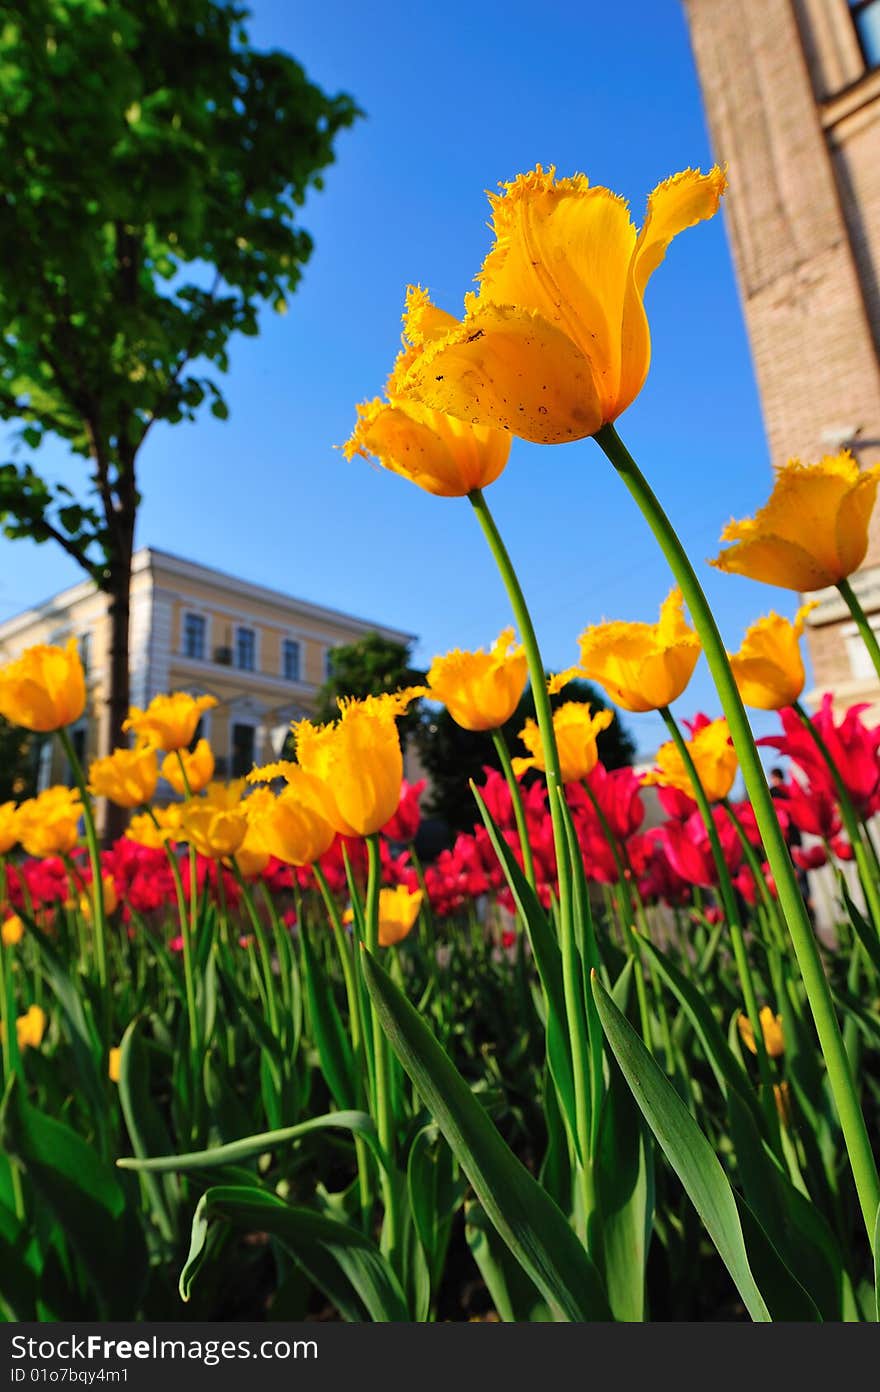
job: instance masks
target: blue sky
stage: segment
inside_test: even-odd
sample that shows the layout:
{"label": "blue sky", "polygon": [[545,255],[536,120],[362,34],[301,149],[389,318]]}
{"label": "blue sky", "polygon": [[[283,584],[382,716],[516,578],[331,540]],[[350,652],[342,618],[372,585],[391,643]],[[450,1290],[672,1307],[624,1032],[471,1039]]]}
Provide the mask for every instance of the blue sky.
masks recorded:
{"label": "blue sky", "polygon": [[[490,244],[484,191],[542,161],[565,174],[581,171],[629,198],[638,223],[650,188],[679,169],[713,162],[680,0],[633,0],[629,3],[432,3],[254,0],[250,34],[257,45],[290,50],[325,89],[350,91],[367,115],[338,142],[338,161],[302,213],[317,247],[285,318],[264,310],[260,338],[233,343],[230,373],[223,383],[231,419],[156,430],[142,455],[138,540],[420,635],[415,657],[490,642],[510,619],[503,592],[466,500],[435,500],[401,479],[334,450],[351,432],[355,402],[378,394],[397,348],[406,283],[426,284],[442,307],[457,312]],[[770,490],[769,466],[753,372],[721,217],[679,236],[647,292],[655,355],[646,388],[617,424],[698,561],[715,554],[723,522],[752,512]],[[531,603],[547,666],[573,662],[578,632],[601,618],[653,619],[672,578],[629,497],[592,441],[543,449],[515,440],[508,468],[488,494]],[[0,540],[0,619],[80,577],[75,567],[53,548]],[[797,597],[700,567],[729,648],[737,647],[746,624],[772,607],[793,615]],[[678,712],[719,711],[703,661]],[[625,716],[642,751],[649,753],[664,736],[658,716]],[[760,734],[777,727],[775,717],[755,715]]]}

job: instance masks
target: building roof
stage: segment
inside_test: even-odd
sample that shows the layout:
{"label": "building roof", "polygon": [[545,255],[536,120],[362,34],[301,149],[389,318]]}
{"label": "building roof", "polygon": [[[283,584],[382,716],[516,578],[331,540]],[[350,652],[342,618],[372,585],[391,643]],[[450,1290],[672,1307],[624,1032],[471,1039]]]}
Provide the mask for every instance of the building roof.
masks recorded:
{"label": "building roof", "polygon": [[[319,622],[336,622],[366,633],[375,631],[387,639],[408,644],[415,641],[416,635],[342,611],[301,599],[285,591],[254,583],[225,571],[203,565],[155,547],[145,546],[133,553],[132,576],[148,570],[159,576],[199,582],[232,592],[240,600],[249,598],[257,602],[295,606],[298,612]],[[15,633],[54,612],[60,614],[75,603],[95,593],[93,582],[85,579],[20,613],[0,622],[0,642],[12,637]]]}

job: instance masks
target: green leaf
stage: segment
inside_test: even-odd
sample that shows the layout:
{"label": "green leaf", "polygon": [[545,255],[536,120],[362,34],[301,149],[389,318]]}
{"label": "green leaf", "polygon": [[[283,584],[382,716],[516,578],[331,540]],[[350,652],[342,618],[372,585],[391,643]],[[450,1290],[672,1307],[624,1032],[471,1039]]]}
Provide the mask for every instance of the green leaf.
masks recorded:
{"label": "green leaf", "polygon": [[116,1161],[117,1168],[149,1173],[166,1172],[182,1172],[243,1163],[282,1145],[287,1145],[309,1134],[328,1129],[342,1129],[363,1137],[377,1158],[381,1158],[374,1122],[368,1114],[358,1111],[340,1111],[313,1118],[288,1128],[255,1134],[230,1143],[195,1152],[146,1158],[121,1158]]}
{"label": "green leaf", "polygon": [[654,1199],[654,1174],[652,1144],[641,1117],[619,1068],[612,1057],[609,1067],[609,1084],[603,1101],[595,1166],[595,1179],[601,1226],[604,1270],[610,1305],[616,1321],[641,1322],[645,1317],[645,1291],[647,1256],[651,1236]]}
{"label": "green leaf", "polygon": [[294,1259],[333,1302],[345,1320],[359,1322],[365,1317],[378,1322],[407,1322],[409,1317],[397,1279],[373,1242],[352,1227],[304,1208],[289,1206],[276,1196],[247,1186],[220,1186],[208,1189],[199,1201],[193,1220],[189,1254],[180,1278],[180,1293],[184,1302],[190,1300],[193,1284],[205,1257],[205,1245],[211,1220],[228,1222],[247,1231],[268,1232],[277,1238]]}
{"label": "green leaf", "polygon": [[[170,1144],[166,1129],[153,1099],[150,1086],[149,1058],[140,1033],[141,1022],[136,1019],[126,1029],[120,1047],[119,1093],[121,1107],[131,1142],[137,1156],[146,1158],[151,1152],[168,1150]],[[160,1230],[168,1241],[175,1241],[177,1228],[175,1218],[178,1199],[177,1187],[172,1179],[161,1183],[149,1174],[144,1176],[144,1187]]]}
{"label": "green leaf", "polygon": [[691,1022],[721,1089],[726,1095],[731,1090],[735,1090],[763,1129],[763,1122],[759,1103],[747,1073],[729,1047],[705,997],[654,944],[644,938],[639,938],[641,948],[649,954],[662,977],[678,999]]}
{"label": "green leaf", "polygon": [[716,1155],[681,1100],[597,977],[593,976],[593,989],[606,1037],[636,1101],[705,1226],[754,1321],[770,1321],[770,1312],[751,1270],[734,1194]]}
{"label": "green leaf", "polygon": [[880,939],[878,935],[880,931],[880,924],[876,928],[867,921],[854,902],[842,873],[839,878],[839,883],[845,902],[850,921],[855,932],[876,971],[880,973]]}
{"label": "green leaf", "polygon": [[147,1261],[142,1236],[126,1203],[125,1193],[113,1168],[67,1125],[38,1111],[25,1100],[19,1080],[12,1074],[0,1110],[0,1137],[4,1149],[22,1165],[41,1203],[51,1211],[96,1288],[104,1319],[126,1318],[135,1306],[137,1294],[147,1275]]}
{"label": "green leaf", "polygon": [[874,1220],[874,1309],[878,1315],[876,1320],[880,1322],[880,1203],[877,1207],[877,1216]]}
{"label": "green leaf", "polygon": [[844,1319],[844,1298],[849,1282],[836,1239],[818,1207],[797,1190],[778,1164],[762,1139],[751,1113],[737,1094],[731,1091],[728,1102],[731,1133],[740,1181],[749,1206],[791,1273],[796,1273],[798,1282],[808,1294],[818,1314],[825,1320],[838,1321]]}
{"label": "green leaf", "polygon": [[496,1311],[504,1323],[543,1322],[552,1318],[552,1314],[535,1284],[513,1258],[479,1203],[473,1200],[467,1204],[465,1233],[467,1244],[484,1280]]}
{"label": "green leaf", "polygon": [[547,1058],[570,1135],[574,1139],[578,1136],[574,1084],[569,1045],[561,953],[547,917],[508,844],[501,834],[478,789],[472,782],[472,791],[496,854],[502,867],[521,919],[525,926],[547,1001],[546,1040]]}
{"label": "green leaf", "polygon": [[306,991],[310,1020],[324,1075],[337,1106],[350,1110],[357,1099],[351,1045],[341,1019],[327,978],[317,963],[307,929],[303,929],[300,936],[306,982]]}
{"label": "green leaf", "polygon": [[436,1121],[475,1190],[479,1200],[496,1229],[536,1286],[563,1319],[578,1321],[607,1320],[611,1315],[598,1271],[556,1204],[512,1153],[463,1078],[436,1041],[427,1026],[372,956],[363,949],[361,958],[365,981],[383,1028],[395,1052]]}

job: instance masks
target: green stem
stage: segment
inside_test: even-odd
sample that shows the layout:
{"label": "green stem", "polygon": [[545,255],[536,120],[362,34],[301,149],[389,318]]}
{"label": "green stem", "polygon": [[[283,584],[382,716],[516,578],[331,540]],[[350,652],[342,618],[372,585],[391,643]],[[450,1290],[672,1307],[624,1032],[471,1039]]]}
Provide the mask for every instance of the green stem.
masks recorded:
{"label": "green stem", "polygon": [[[371,1003],[375,1082],[376,1123],[380,1144],[386,1156],[388,1168],[382,1167],[380,1177],[385,1215],[383,1230],[383,1248],[394,1264],[398,1246],[397,1188],[394,1177],[395,1163],[395,1149],[394,1122],[391,1107],[388,1048],[376,1006]],[[368,861],[368,875],[365,911],[366,945],[368,951],[376,957],[379,950],[379,910],[381,879],[381,862],[378,836],[374,834],[367,837]]]}
{"label": "green stem", "polygon": [[864,843],[859,818],[847,788],[824,739],[812,719],[799,701],[795,701],[792,706],[803,727],[815,744],[832,777],[844,826],[851,843],[859,875],[875,929],[880,935],[880,894],[868,850]]}
{"label": "green stem", "polygon": [[704,650],[722,704],[761,835],[811,1009],[870,1242],[880,1201],[880,1179],[825,973],[754,740],[717,625],[691,563],[664,510],[611,424],[602,427],[594,438],[609,458],[642,512],[668,562],[689,609]]}
{"label": "green stem", "polygon": [[586,1212],[589,1217],[592,1194],[588,1172],[590,1127],[588,1084],[588,1043],[582,972],[579,967],[573,920],[571,867],[569,863],[567,838],[560,800],[563,788],[545,671],[529,610],[514,567],[482,492],[478,489],[468,495],[504,584],[526,654],[537,721],[540,733],[554,843],[559,894],[560,949],[562,960],[564,996],[574,1081],[578,1149],[582,1167]]}
{"label": "green stem", "polygon": [[773,1078],[766,1050],[758,1005],[735,894],[711,806],[689,748],[679,727],[667,706],[659,710],[687,773],[708,836],[726,919],[731,938],[737,970],[748,1017],[753,1032],[764,1105],[772,1135],[778,1134],[777,1116],[773,1094]]}
{"label": "green stem", "polygon": [[[100,850],[91,802],[84,773],[67,729],[62,727],[58,733],[77,787],[81,796],[86,838],[92,876],[93,920],[96,959],[99,985],[106,990],[108,982],[105,915]],[[108,1012],[105,1005],[105,1024]]]}
{"label": "green stem", "polygon": [[848,580],[843,578],[837,585],[838,590],[847,605],[854,620],[879,678],[880,678],[880,644],[864,610]]}
{"label": "green stem", "polygon": [[524,873],[531,888],[535,891],[536,883],[533,855],[529,840],[527,823],[519,784],[514,772],[506,739],[501,728],[491,731],[493,740],[511,796],[512,805],[522,852]]}
{"label": "green stem", "polygon": [[191,940],[183,885],[179,864],[166,836],[162,835],[162,828],[152,808],[147,806],[146,811],[160,835],[174,883],[183,945],[184,977],[194,1088],[198,1070],[198,1057],[200,1046],[199,1024],[196,1003]]}
{"label": "green stem", "polygon": [[[249,888],[234,855],[229,858],[235,878],[241,892],[249,919],[257,941],[265,987],[270,1029],[275,1039],[281,1039],[276,994],[275,981],[266,931]],[[222,867],[218,862],[215,867],[218,881],[222,878]]]}

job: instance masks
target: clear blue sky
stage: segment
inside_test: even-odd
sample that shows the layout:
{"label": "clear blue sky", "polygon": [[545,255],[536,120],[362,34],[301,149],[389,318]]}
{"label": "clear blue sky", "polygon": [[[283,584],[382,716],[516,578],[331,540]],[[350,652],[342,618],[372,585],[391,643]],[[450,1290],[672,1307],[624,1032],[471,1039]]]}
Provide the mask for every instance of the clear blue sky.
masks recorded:
{"label": "clear blue sky", "polygon": [[[257,45],[290,50],[325,89],[350,91],[367,115],[339,140],[337,162],[302,214],[317,248],[285,318],[264,310],[260,338],[235,342],[224,388],[232,415],[226,424],[205,415],[194,425],[157,429],[142,455],[139,540],[419,635],[417,661],[450,647],[485,645],[510,620],[505,598],[466,500],[436,500],[396,477],[333,450],[351,432],[355,402],[379,393],[397,347],[406,283],[427,284],[440,305],[456,313],[490,244],[484,190],[541,162],[567,174],[579,171],[627,196],[640,223],[648,190],[672,172],[713,162],[680,0],[472,3],[327,0],[254,0],[251,33]],[[723,522],[754,510],[770,490],[769,464],[749,352],[722,218],[680,235],[647,293],[655,355],[646,388],[617,426],[650,477],[696,560],[714,555]],[[542,449],[515,440],[508,469],[488,493],[530,600],[547,665],[559,667],[575,660],[577,633],[600,618],[653,619],[672,579],[628,496],[592,441]],[[0,618],[46,597],[80,575],[56,549],[0,540]],[[791,616],[797,597],[701,568],[729,648],[738,646],[745,625],[772,606]],[[703,660],[678,712],[720,713]],[[625,717],[646,754],[664,737],[658,716]],[[776,728],[775,717],[756,716],[760,733]]]}

